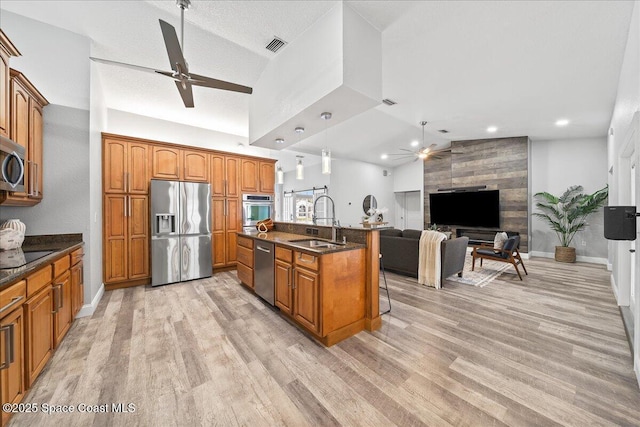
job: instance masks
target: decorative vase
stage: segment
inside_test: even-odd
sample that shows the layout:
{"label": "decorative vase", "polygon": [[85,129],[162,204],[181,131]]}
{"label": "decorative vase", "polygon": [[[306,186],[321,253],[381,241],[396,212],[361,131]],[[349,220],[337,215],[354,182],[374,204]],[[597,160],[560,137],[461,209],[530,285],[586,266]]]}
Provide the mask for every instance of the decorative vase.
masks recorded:
{"label": "decorative vase", "polygon": [[555,246],[555,260],[559,262],[571,263],[575,263],[576,259],[576,251],[574,247]]}
{"label": "decorative vase", "polygon": [[0,225],[0,250],[9,250],[21,247],[24,240],[26,229],[26,225],[18,219],[10,219]]}

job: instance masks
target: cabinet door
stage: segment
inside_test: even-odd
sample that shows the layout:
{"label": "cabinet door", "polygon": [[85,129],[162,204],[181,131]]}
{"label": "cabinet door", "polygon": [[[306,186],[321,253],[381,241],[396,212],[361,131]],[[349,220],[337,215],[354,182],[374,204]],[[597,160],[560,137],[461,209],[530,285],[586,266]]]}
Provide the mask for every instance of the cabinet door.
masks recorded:
{"label": "cabinet door", "polygon": [[105,139],[103,145],[103,191],[106,193],[126,193],[126,177],[128,158],[127,160],[128,147],[126,142],[115,140]]}
{"label": "cabinet door", "polygon": [[226,264],[229,265],[235,264],[237,259],[237,232],[241,230],[241,204],[239,199],[228,198],[226,201],[227,205],[227,212],[225,225],[226,235]]}
{"label": "cabinet door", "polygon": [[81,309],[84,303],[84,296],[83,273],[83,263],[81,260],[80,262],[71,267],[70,273],[71,275],[71,288],[72,296],[71,294],[72,306],[72,315],[75,319],[75,317]]}
{"label": "cabinet door", "polygon": [[[17,403],[21,401],[25,390],[24,381],[24,358],[23,335],[23,308],[19,307],[0,321],[0,362],[2,366],[9,365],[0,371],[1,397],[3,403]],[[6,425],[11,413],[2,411],[2,425]],[[9,360],[5,359],[8,354]]]}
{"label": "cabinet door", "polygon": [[54,280],[53,285],[53,305],[54,319],[53,323],[54,337],[53,344],[55,349],[59,345],[69,329],[73,320],[71,292],[71,284],[70,271],[66,270],[63,274]]}
{"label": "cabinet door", "polygon": [[104,235],[103,239],[104,251],[104,283],[112,283],[122,281],[128,279],[128,246],[127,242],[128,236],[126,210],[128,207],[128,196],[117,194],[106,194],[104,197]]}
{"label": "cabinet door", "polygon": [[226,193],[227,197],[240,197],[239,180],[240,158],[236,157],[225,157],[225,165]]}
{"label": "cabinet door", "polygon": [[126,189],[129,194],[149,194],[149,182],[150,178],[149,169],[149,149],[147,144],[129,143],[127,153],[127,165],[126,174],[127,184]]}
{"label": "cabinet door", "polygon": [[210,157],[211,173],[210,171],[211,181],[210,179],[212,197],[224,197],[226,184],[225,179],[226,179],[225,172],[225,156],[217,154],[212,154]]}
{"label": "cabinet door", "polygon": [[183,166],[182,170],[183,179],[187,181],[205,182],[209,182],[209,155],[206,153],[198,151],[183,150]]}
{"label": "cabinet door", "polygon": [[180,180],[180,162],[181,158],[179,149],[175,149],[158,146],[153,146],[152,173],[152,177],[159,179]]}
{"label": "cabinet door", "polygon": [[10,105],[9,72],[9,58],[0,48],[0,134],[7,137],[10,137]]}
{"label": "cabinet door", "polygon": [[24,306],[26,332],[25,337],[26,365],[26,389],[31,386],[50,358],[53,350],[53,314],[52,289],[50,285],[27,302]]}
{"label": "cabinet door", "polygon": [[225,225],[226,219],[225,213],[226,207],[226,200],[221,198],[214,198],[212,201],[211,211],[212,211],[212,257],[213,268],[226,266],[226,229]]}
{"label": "cabinet door", "polygon": [[25,148],[25,159],[24,186],[25,188],[23,192],[13,192],[9,198],[27,198],[29,192],[33,191],[31,173],[33,167],[30,161],[29,144],[29,95],[25,88],[14,77],[11,81],[11,119],[10,134],[12,140]]}
{"label": "cabinet door", "polygon": [[319,309],[318,305],[319,297],[319,274],[308,270],[296,267],[294,270],[294,318],[301,324],[310,330],[317,333],[319,332]]}
{"label": "cabinet door", "polygon": [[129,263],[128,274],[128,279],[137,279],[150,277],[149,260],[150,255],[149,252],[149,200],[148,196],[138,195],[129,195],[128,219],[128,259]]}
{"label": "cabinet door", "polygon": [[243,159],[241,161],[241,190],[244,192],[254,192],[254,193],[259,191],[259,187],[258,183],[259,179],[259,168],[257,160]]}
{"label": "cabinet door", "polygon": [[29,104],[29,146],[28,150],[29,154],[29,158],[32,162],[32,171],[31,175],[32,187],[32,192],[29,197],[38,201],[43,198],[43,169],[44,165],[43,160],[43,115],[41,105],[31,98]]}
{"label": "cabinet door", "polygon": [[276,259],[275,264],[275,305],[284,311],[290,314],[292,306],[292,268],[291,264]]}
{"label": "cabinet door", "polygon": [[273,194],[275,187],[275,172],[274,163],[268,162],[260,162],[260,192],[265,193]]}

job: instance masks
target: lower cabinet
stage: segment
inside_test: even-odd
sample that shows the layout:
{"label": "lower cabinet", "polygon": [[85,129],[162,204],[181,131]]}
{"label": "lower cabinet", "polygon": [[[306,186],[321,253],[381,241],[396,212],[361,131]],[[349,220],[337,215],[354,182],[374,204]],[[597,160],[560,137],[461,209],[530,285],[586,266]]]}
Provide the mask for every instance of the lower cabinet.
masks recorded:
{"label": "lower cabinet", "polygon": [[[24,385],[24,362],[23,339],[24,326],[22,305],[18,303],[18,307],[0,320],[0,379],[2,403],[19,403],[22,399],[26,388]],[[9,412],[2,411],[2,425],[6,424],[10,416]]]}
{"label": "lower cabinet", "polygon": [[239,236],[237,238],[237,256],[238,254],[237,271],[238,279],[243,283],[253,289],[254,288],[253,249],[253,239]]}
{"label": "lower cabinet", "polygon": [[31,386],[48,361],[51,357],[54,348],[53,327],[54,320],[52,312],[54,308],[53,291],[51,283],[27,301],[24,306],[26,333],[25,342],[26,364],[26,372],[25,379],[27,388]]}
{"label": "lower cabinet", "polygon": [[302,325],[313,332],[320,333],[319,310],[318,303],[319,299],[320,277],[318,273],[301,267],[296,267],[294,271],[293,312],[293,317]]}
{"label": "lower cabinet", "polygon": [[70,271],[67,270],[54,280],[52,288],[53,294],[53,315],[54,347],[56,349],[68,331],[73,321],[71,286],[71,278]]}

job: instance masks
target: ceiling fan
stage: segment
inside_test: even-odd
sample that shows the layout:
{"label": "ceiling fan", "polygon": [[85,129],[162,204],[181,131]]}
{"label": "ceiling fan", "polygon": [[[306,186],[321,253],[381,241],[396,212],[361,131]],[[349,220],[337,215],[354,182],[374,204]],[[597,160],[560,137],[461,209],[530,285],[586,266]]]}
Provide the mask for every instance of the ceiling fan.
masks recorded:
{"label": "ceiling fan", "polygon": [[184,11],[190,7],[191,0],[176,0],[176,4],[181,10],[181,40],[179,41],[174,27],[165,21],[159,20],[160,25],[171,67],[173,71],[164,71],[151,68],[109,60],[92,57],[90,59],[97,62],[140,70],[154,73],[166,76],[173,79],[186,108],[194,108],[192,85],[207,87],[250,94],[252,93],[252,88],[225,81],[212,78],[192,73],[189,72],[188,65],[183,55],[184,41]]}
{"label": "ceiling fan", "polygon": [[420,124],[422,127],[422,146],[416,150],[412,150],[400,148],[399,150],[403,151],[405,153],[392,153],[388,155],[393,156],[398,156],[393,160],[403,160],[408,158],[415,157],[414,162],[420,159],[425,160],[428,158],[432,158],[436,159],[443,158],[437,154],[451,152],[451,148],[447,148],[441,149],[436,150],[437,144],[432,144],[426,148],[425,143],[425,126],[427,123],[427,121],[421,121]]}

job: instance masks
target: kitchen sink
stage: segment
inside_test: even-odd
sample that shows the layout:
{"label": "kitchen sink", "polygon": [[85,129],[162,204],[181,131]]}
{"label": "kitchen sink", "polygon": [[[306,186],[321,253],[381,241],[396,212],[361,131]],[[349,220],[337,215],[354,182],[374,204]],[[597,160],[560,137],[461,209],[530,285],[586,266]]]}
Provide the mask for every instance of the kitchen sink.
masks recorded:
{"label": "kitchen sink", "polygon": [[293,240],[288,243],[293,243],[297,245],[312,248],[336,248],[340,246],[344,246],[346,244],[339,242],[334,242],[322,240],[314,239],[301,239],[297,240]]}

